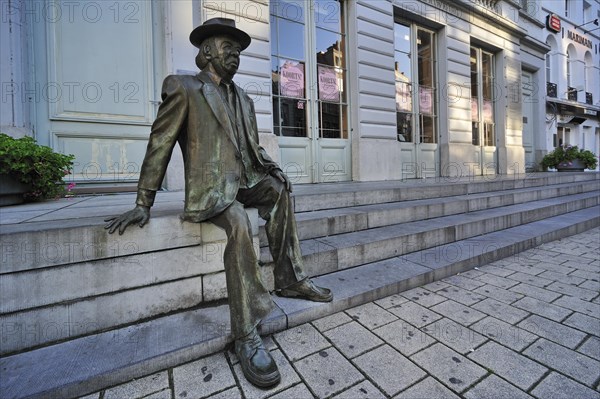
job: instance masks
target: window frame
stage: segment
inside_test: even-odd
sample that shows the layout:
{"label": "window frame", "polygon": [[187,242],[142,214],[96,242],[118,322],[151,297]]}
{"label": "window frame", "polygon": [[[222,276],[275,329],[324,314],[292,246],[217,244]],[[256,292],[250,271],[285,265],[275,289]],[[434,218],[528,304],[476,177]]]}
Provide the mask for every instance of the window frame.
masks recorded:
{"label": "window frame", "polygon": [[[396,120],[397,140],[404,143],[423,144],[438,144],[439,140],[438,95],[437,84],[438,80],[437,39],[437,31],[400,18],[396,18],[394,22],[394,30],[398,24],[408,28],[409,36],[409,53],[404,52],[394,40],[394,47],[395,61],[397,53],[408,54],[410,62],[410,77],[407,82],[397,78],[403,74],[394,67],[396,74],[395,84],[396,88]],[[426,65],[421,63],[421,57],[419,51],[419,32],[427,33],[430,38],[429,65],[431,82],[431,87],[421,83],[422,78],[421,71]],[[398,103],[403,102],[399,95],[404,92],[399,89],[399,85],[407,85],[410,101],[410,109],[398,109]],[[431,113],[425,112],[421,104],[421,93],[427,93],[430,99]],[[425,135],[425,117],[431,121],[426,125],[431,126],[431,135]],[[406,124],[410,124],[408,138],[402,129],[407,129]],[[426,140],[428,136],[430,140]]]}
{"label": "window frame", "polygon": [[[271,97],[273,104],[273,133],[278,136],[296,137],[314,139],[328,138],[337,139],[350,139],[348,80],[348,0],[336,0],[339,5],[340,20],[339,25],[339,31],[333,31],[323,24],[319,25],[318,17],[315,15],[320,7],[319,2],[326,3],[321,0],[298,0],[292,3],[301,3],[302,14],[301,18],[291,19],[280,15],[270,7],[269,13],[271,25],[271,33],[270,37],[271,45],[270,61],[273,66],[276,59],[279,67],[282,61],[296,62],[302,65],[304,75],[303,79],[304,91],[302,97],[291,97],[282,95],[280,84],[274,80],[276,73],[272,71],[271,86]],[[303,58],[296,58],[283,55],[280,48],[273,50],[273,43],[279,44],[281,37],[279,31],[280,19],[301,24],[303,28]],[[343,65],[339,67],[321,63],[317,58],[317,41],[318,29],[341,37],[339,44],[341,55],[334,54],[333,63],[340,59]],[[338,101],[321,100],[320,93],[319,69],[330,67],[334,69],[338,83],[339,97]],[[281,104],[289,100],[296,103],[298,110],[302,104],[304,126],[298,129],[305,134],[284,134],[286,129],[297,128],[283,125],[284,118]],[[326,129],[323,109],[337,104],[337,127],[333,129]],[[338,133],[336,137],[325,137],[324,132],[334,132]],[[333,15],[329,14],[324,20]]]}
{"label": "window frame", "polygon": [[[472,132],[472,145],[480,147],[496,147],[497,136],[496,131],[496,119],[497,115],[496,108],[495,78],[496,74],[495,67],[495,54],[483,48],[472,45],[470,46],[471,84],[471,110]],[[476,80],[475,84],[477,97],[475,105],[473,102],[473,74],[472,52],[475,51],[475,64],[476,68],[475,72]],[[489,67],[489,85],[484,79],[484,66],[483,57],[489,57],[488,65]],[[486,108],[489,108],[492,114],[491,119],[486,120]],[[486,90],[489,91],[486,98]],[[486,104],[488,101],[490,105]]]}

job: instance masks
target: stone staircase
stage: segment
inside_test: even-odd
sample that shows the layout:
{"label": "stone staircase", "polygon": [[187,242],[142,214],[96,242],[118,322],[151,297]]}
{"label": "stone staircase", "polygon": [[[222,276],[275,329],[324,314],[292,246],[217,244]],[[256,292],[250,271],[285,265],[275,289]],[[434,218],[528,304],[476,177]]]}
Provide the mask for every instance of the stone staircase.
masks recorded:
{"label": "stone staircase", "polygon": [[[12,244],[3,251],[0,279],[2,332],[0,368],[2,377],[0,397],[78,396],[182,363],[224,348],[230,342],[228,309],[221,262],[224,234],[209,223],[195,225],[179,222],[174,215],[181,207],[180,194],[168,193],[159,196],[150,228],[128,230],[122,237],[106,236],[100,217],[131,208],[131,198],[119,197],[100,210],[80,202],[67,211],[81,215],[59,227],[50,221],[15,224],[2,228],[2,242]],[[324,304],[274,297],[277,307],[261,327],[264,333],[277,331],[460,272],[504,257],[515,256],[526,249],[600,225],[600,173],[542,173],[519,176],[362,183],[339,183],[296,187],[294,203],[306,270],[322,285],[333,288],[335,301]],[[258,222],[255,210],[248,210],[257,233],[265,282],[272,289],[272,266],[263,226]],[[99,243],[87,252],[72,248],[65,257],[64,242]],[[50,252],[55,242],[62,251]],[[65,287],[65,280],[77,288]]]}

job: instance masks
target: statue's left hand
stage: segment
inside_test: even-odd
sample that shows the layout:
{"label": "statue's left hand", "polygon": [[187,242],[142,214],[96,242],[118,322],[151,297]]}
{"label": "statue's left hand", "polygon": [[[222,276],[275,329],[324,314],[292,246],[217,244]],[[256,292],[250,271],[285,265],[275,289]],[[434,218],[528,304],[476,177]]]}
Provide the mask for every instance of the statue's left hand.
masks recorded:
{"label": "statue's left hand", "polygon": [[150,215],[150,208],[146,206],[138,205],[133,209],[121,215],[105,219],[105,222],[110,222],[103,228],[108,229],[109,234],[112,234],[118,227],[119,231],[119,235],[122,235],[125,230],[129,225],[134,224],[138,224],[141,228],[148,222]]}
{"label": "statue's left hand", "polygon": [[275,169],[271,171],[272,175],[280,180],[286,187],[287,191],[291,193],[293,190],[292,184],[287,175],[280,170],[279,169]]}

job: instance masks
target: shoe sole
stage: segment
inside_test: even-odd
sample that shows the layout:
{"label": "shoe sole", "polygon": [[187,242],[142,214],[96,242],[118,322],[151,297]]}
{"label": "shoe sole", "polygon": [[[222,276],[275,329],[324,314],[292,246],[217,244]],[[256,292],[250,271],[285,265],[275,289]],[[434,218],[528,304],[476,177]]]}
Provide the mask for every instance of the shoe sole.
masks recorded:
{"label": "shoe sole", "polygon": [[315,302],[331,302],[333,299],[333,294],[329,297],[325,298],[310,298],[304,295],[282,289],[281,291],[277,291],[276,294],[281,297],[303,299]]}
{"label": "shoe sole", "polygon": [[248,369],[240,362],[240,366],[245,377],[249,382],[256,386],[260,388],[270,388],[276,385],[280,382],[281,378],[279,371],[276,371],[265,376],[259,376],[253,373]]}

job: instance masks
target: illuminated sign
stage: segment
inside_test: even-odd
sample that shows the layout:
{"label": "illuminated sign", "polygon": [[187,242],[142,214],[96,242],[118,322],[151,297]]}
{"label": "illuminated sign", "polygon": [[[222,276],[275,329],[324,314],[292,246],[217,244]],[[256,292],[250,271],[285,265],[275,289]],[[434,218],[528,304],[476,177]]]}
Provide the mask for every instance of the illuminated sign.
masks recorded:
{"label": "illuminated sign", "polygon": [[561,22],[558,16],[554,14],[548,14],[546,24],[548,29],[553,31],[558,33],[561,29]]}

